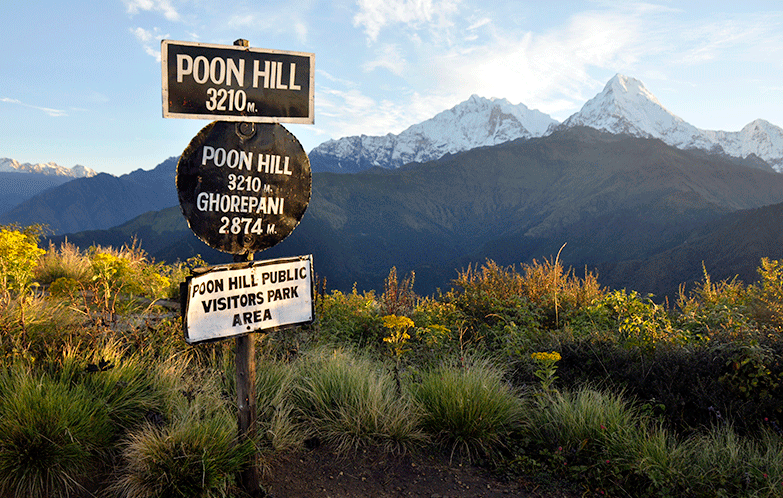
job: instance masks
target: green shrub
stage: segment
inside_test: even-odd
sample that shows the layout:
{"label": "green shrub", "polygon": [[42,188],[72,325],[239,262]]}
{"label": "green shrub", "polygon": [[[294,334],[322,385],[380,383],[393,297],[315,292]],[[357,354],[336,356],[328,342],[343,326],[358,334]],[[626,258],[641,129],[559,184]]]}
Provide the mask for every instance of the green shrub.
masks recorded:
{"label": "green shrub", "polygon": [[[0,359],[4,363],[9,364],[17,360],[35,363],[46,364],[50,357],[56,357],[65,345],[71,341],[73,337],[82,333],[83,316],[71,308],[64,301],[48,299],[41,296],[31,296],[23,299],[15,298],[0,307]],[[23,312],[24,322],[20,321]]]}
{"label": "green shrub", "polygon": [[536,438],[552,447],[562,447],[562,451],[567,455],[571,455],[576,462],[584,455],[587,459],[603,454],[611,445],[617,435],[623,435],[634,428],[638,419],[638,413],[619,395],[606,393],[586,388],[582,388],[574,392],[554,393],[543,398],[536,408],[537,415],[531,417],[530,424]]}
{"label": "green shrub", "polygon": [[766,433],[759,439],[740,437],[729,425],[720,427],[716,427],[704,434],[692,437],[690,441],[690,454],[693,470],[691,478],[694,483],[694,495],[701,497],[725,496],[730,497],[756,496],[777,497],[783,496],[783,442],[779,436]]}
{"label": "green shrub", "polygon": [[544,326],[551,330],[560,328],[562,324],[573,313],[602,297],[606,293],[600,286],[594,273],[585,270],[585,276],[581,279],[577,277],[572,269],[565,270],[558,257],[553,260],[545,260],[540,263],[534,259],[531,264],[522,265],[522,283],[524,295],[541,310],[544,318]]}
{"label": "green shrub", "polygon": [[662,427],[648,423],[643,417],[634,430],[622,435],[610,443],[612,458],[609,462],[621,477],[617,481],[626,490],[633,490],[633,496],[666,497],[676,498],[683,496],[692,496],[699,487],[694,477],[696,471],[693,461],[692,448],[678,439]]}
{"label": "green shrub", "polygon": [[635,291],[615,290],[604,295],[572,317],[571,327],[583,331],[577,335],[581,337],[591,336],[618,343],[627,348],[637,348],[650,352],[663,343],[682,345],[688,338],[678,329],[674,328],[668,313],[662,305],[654,303],[650,297],[643,298]]}
{"label": "green shrub", "polygon": [[379,306],[372,291],[360,294],[354,289],[352,293],[345,294],[337,290],[319,297],[316,308],[317,323],[320,342],[345,344],[363,348],[368,347],[379,347],[384,333],[382,323]]}
{"label": "green shrub", "polygon": [[67,497],[84,487],[85,483],[99,474],[102,467],[97,457],[105,452],[112,439],[112,432],[106,407],[82,388],[55,381],[44,375],[36,375],[28,371],[18,370],[11,374],[5,374],[2,379],[0,407],[0,494],[4,496],[32,496]]}
{"label": "green shrub", "polygon": [[735,279],[721,281],[717,283],[713,283],[705,267],[703,280],[697,284],[688,296],[681,287],[677,303],[679,311],[677,316],[676,325],[687,333],[693,339],[702,341],[709,340],[748,340],[752,334],[753,325],[751,317],[753,310],[752,304],[753,298],[748,288]]}
{"label": "green shrub", "polygon": [[182,419],[169,426],[148,425],[130,435],[122,452],[123,464],[114,487],[119,494],[128,498],[222,497],[235,495],[234,476],[248,464],[251,455],[255,450],[250,440],[238,446],[236,442],[236,425],[231,416],[225,414],[221,416],[216,415],[205,419],[193,418]]}
{"label": "green shrub", "polygon": [[398,283],[396,267],[392,267],[389,274],[384,283],[384,291],[381,296],[380,303],[380,311],[382,315],[393,315],[409,317],[415,308],[418,298],[413,290],[415,275],[412,271],[405,279]]}
{"label": "green shrub", "polygon": [[277,361],[267,357],[261,357],[256,368],[256,393],[257,412],[259,427],[259,436],[262,444],[276,451],[300,448],[306,438],[306,432],[297,422],[292,398],[295,390],[297,370],[294,364]]}
{"label": "green shrub", "polygon": [[527,350],[533,338],[540,334],[542,324],[540,310],[533,305],[524,294],[524,280],[512,267],[502,268],[492,261],[488,261],[481,269],[469,267],[460,273],[454,283],[460,288],[445,295],[446,301],[457,308],[462,316],[461,342],[480,346],[490,351],[502,351],[508,355],[515,355],[521,350]]}
{"label": "green shrub", "polygon": [[779,330],[783,327],[783,261],[779,260],[771,260],[768,258],[762,258],[758,271],[760,278],[759,286],[755,289],[755,293],[760,304],[755,311],[755,318],[763,325],[775,327]]}
{"label": "green shrub", "polygon": [[[298,369],[297,363],[277,360],[268,355],[260,354],[256,360],[256,409],[258,428],[258,446],[266,450],[281,451],[299,449],[307,438],[307,429],[298,423],[295,410],[294,399]],[[226,397],[230,400],[237,400],[235,361],[226,361],[224,367],[224,386]]]}
{"label": "green shrub", "polygon": [[162,265],[149,263],[143,251],[135,246],[131,247],[126,247],[119,251],[102,248],[94,248],[91,252],[92,279],[90,289],[95,294],[95,302],[103,312],[114,314],[122,297],[144,296],[154,300],[166,297],[169,290],[170,282],[162,273]]}
{"label": "green shrub", "polygon": [[314,436],[327,443],[334,445],[339,453],[367,446],[379,446],[388,451],[403,451],[419,444],[424,438],[418,427],[420,415],[412,402],[397,393],[394,382],[387,373],[379,371],[377,365],[370,361],[341,351],[317,350],[302,360],[298,376],[294,401],[298,416]]}
{"label": "green shrub", "polygon": [[80,367],[78,376],[72,378],[72,382],[77,382],[81,385],[105,407],[118,441],[127,430],[140,426],[149,413],[159,413],[163,411],[164,397],[156,384],[156,377],[151,373],[149,363],[140,356],[127,354],[127,350],[115,342],[111,342],[89,354],[80,355],[83,360],[76,360]]}
{"label": "green shrub", "polygon": [[466,366],[444,365],[423,372],[419,381],[410,386],[414,398],[423,410],[422,427],[440,444],[448,448],[452,456],[456,454],[468,458],[493,456],[503,445],[505,437],[520,423],[521,401],[515,392],[504,380],[503,372],[486,360],[467,360]]}
{"label": "green shrub", "polygon": [[597,487],[599,492],[606,490],[613,494],[621,487],[623,464],[616,459],[623,454],[622,446],[639,437],[637,432],[638,414],[620,395],[601,392],[586,388],[572,392],[556,393],[541,397],[530,408],[528,430],[529,446],[525,451],[544,461],[551,471],[565,476],[571,480],[584,483],[590,488]]}
{"label": "green shrub", "polygon": [[444,301],[456,307],[462,316],[460,326],[465,328],[462,338],[508,357],[524,358],[530,350],[539,347],[548,340],[552,333],[572,321],[572,316],[604,295],[595,275],[586,271],[584,278],[578,278],[571,269],[565,270],[558,259],[523,265],[519,272],[512,266],[503,268],[490,259],[482,266],[461,271],[454,283],[457,288],[444,295]]}

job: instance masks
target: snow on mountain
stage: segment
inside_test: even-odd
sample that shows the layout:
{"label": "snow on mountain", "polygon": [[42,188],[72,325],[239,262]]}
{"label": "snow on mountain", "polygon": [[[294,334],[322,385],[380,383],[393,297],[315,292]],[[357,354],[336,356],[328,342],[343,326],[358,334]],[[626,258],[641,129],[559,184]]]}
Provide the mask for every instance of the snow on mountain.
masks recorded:
{"label": "snow on mountain", "polygon": [[638,80],[617,74],[607,83],[602,92],[585,103],[581,110],[563,122],[562,127],[586,126],[616,134],[623,133],[641,137],[658,138],[668,144],[681,149],[690,148],[711,149],[713,144],[702,131],[686,122],[666,109],[648,89]]}
{"label": "snow on mountain", "polygon": [[739,132],[712,131],[699,129],[667,110],[649,90],[638,80],[617,73],[599,94],[585,103],[581,110],[563,122],[562,127],[587,126],[616,134],[623,133],[641,137],[656,138],[672,146],[682,149],[696,148],[725,153],[737,157],[746,157],[753,154],[763,159],[779,172],[783,172],[783,129],[762,120],[757,120],[747,125]]}
{"label": "snow on mountain", "polygon": [[33,164],[27,163],[20,163],[14,159],[6,158],[0,158],[0,172],[33,173],[56,176],[63,176],[75,178],[91,177],[97,175],[96,171],[81,165],[76,165],[72,168],[68,168],[58,165],[54,162]]}
{"label": "snow on mountain", "polygon": [[309,155],[314,171],[354,172],[374,166],[393,168],[412,162],[422,162],[436,159],[450,153],[455,153],[478,147],[495,145],[519,138],[529,138],[543,135],[558,122],[542,112],[530,109],[522,104],[514,105],[503,99],[488,99],[473,95],[468,100],[421,123],[413,125],[397,135],[389,134],[382,136],[356,136],[327,141],[311,151]]}
{"label": "snow on mountain", "polygon": [[761,119],[757,119],[744,127],[739,132],[709,131],[704,132],[711,140],[722,147],[725,153],[733,156],[744,157],[753,154],[765,160],[776,170],[783,173],[783,128],[779,127]]}
{"label": "snow on mountain", "polygon": [[743,158],[754,154],[768,163],[776,170],[783,173],[783,129],[763,120],[753,121],[738,132],[713,131],[700,129],[688,123],[665,108],[641,81],[617,73],[599,94],[585,103],[581,110],[561,124],[542,112],[530,109],[522,104],[513,105],[504,99],[488,99],[473,95],[468,100],[421,123],[413,125],[398,135],[372,136],[361,135],[326,141],[311,151],[309,155],[313,171],[327,171],[343,173],[357,172],[375,166],[394,168],[412,162],[423,162],[478,147],[495,145],[516,139],[545,136],[557,127],[587,126],[615,134],[622,133],[642,137],[659,139],[672,146],[682,149],[696,148]]}

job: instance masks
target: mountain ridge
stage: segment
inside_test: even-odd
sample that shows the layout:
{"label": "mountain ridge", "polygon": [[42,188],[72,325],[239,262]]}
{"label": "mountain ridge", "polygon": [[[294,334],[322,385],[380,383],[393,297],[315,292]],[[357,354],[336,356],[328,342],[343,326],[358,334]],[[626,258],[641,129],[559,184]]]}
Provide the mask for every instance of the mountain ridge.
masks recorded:
{"label": "mountain ridge", "polygon": [[752,154],[766,161],[776,171],[783,172],[783,129],[761,119],[754,120],[738,132],[702,130],[688,123],[665,108],[655,96],[638,80],[618,73],[607,83],[602,91],[584,104],[582,108],[563,122],[559,127],[586,126],[616,134],[623,133],[636,136],[660,139],[669,145],[682,149],[696,148],[713,152],[722,152],[735,157],[745,158]]}
{"label": "mountain ridge", "polygon": [[51,176],[60,176],[74,178],[84,178],[94,176],[98,174],[95,170],[78,164],[70,168],[61,166],[53,162],[32,164],[30,163],[19,163],[17,160],[9,158],[0,158],[0,172],[9,173],[24,173],[39,174]]}
{"label": "mountain ridge", "polygon": [[24,225],[43,223],[56,234],[75,232],[94,229],[103,229],[113,227],[145,212],[165,208],[177,203],[175,180],[176,166],[176,158],[171,157],[151,170],[138,170],[118,177],[104,173],[89,177],[79,178],[49,189],[23,202],[7,212],[0,214],[0,224],[13,223]]}
{"label": "mountain ridge", "polygon": [[[707,155],[741,156],[736,163],[771,171],[780,171],[783,166],[783,129],[763,120],[755,120],[738,132],[707,132],[693,127],[664,108],[658,100],[640,81],[618,74],[608,82],[603,91],[585,103],[582,110],[558,126],[552,118],[521,104],[514,105],[503,99],[487,99],[474,95],[466,101],[426,121],[410,127],[400,135],[387,134],[383,137],[352,137],[326,142],[310,153],[312,171],[350,172],[354,171],[410,169],[432,160],[454,157],[479,148],[492,148],[502,144],[540,139],[562,130],[585,126],[617,135],[642,137],[660,140],[681,150],[703,150]],[[0,183],[7,186],[0,207],[0,223],[46,223],[58,234],[116,226],[143,212],[178,204],[173,180],[177,158],[169,158],[166,174],[160,176],[160,171],[141,169],[120,177],[105,174],[75,179],[59,187],[40,183],[36,188],[47,191],[29,199],[30,191],[21,196],[10,190],[19,187],[12,182]],[[318,149],[332,152],[321,154]]]}
{"label": "mountain ridge", "polygon": [[543,135],[558,122],[542,112],[530,109],[523,104],[513,105],[505,99],[487,99],[474,94],[469,99],[422,122],[411,126],[397,135],[371,136],[363,135],[327,141],[313,149],[309,155],[314,172],[321,171],[344,173],[356,172],[375,166],[387,168],[397,168],[405,164],[425,162],[451,154],[478,147],[490,146],[520,138],[529,138]]}
{"label": "mountain ridge", "polygon": [[[449,284],[459,269],[491,259],[505,266],[550,257],[567,241],[560,261],[576,268],[618,268],[621,262],[644,262],[687,241],[693,231],[734,212],[783,202],[783,175],[758,168],[750,161],[693,150],[679,150],[658,140],[611,134],[582,126],[557,131],[550,135],[457,153],[438,160],[395,170],[370,170],[355,174],[314,173],[311,203],[298,228],[286,240],[256,256],[263,259],[313,253],[317,273],[336,289],[349,291],[355,282],[360,289],[380,289],[392,265],[401,273],[416,271],[417,292],[427,295]],[[117,229],[67,237],[84,245],[129,243],[136,234],[144,247],[152,247],[154,259],[183,260],[200,252],[212,264],[229,261],[231,256],[208,249],[189,232],[177,206],[163,212],[149,213]],[[618,273],[607,271],[603,286],[622,282]],[[654,280],[638,291],[661,294]]]}
{"label": "mountain ridge", "polygon": [[[382,136],[352,136],[324,142],[309,152],[313,171],[326,171],[340,173],[353,173],[374,167],[393,169],[407,163],[428,161],[474,148],[495,145],[509,141],[545,136],[560,128],[585,126],[612,133],[659,139],[672,146],[683,149],[695,148],[745,158],[753,154],[768,163],[775,171],[783,172],[783,128],[761,119],[755,120],[736,132],[705,130],[697,128],[671,112],[638,80],[618,73],[608,81],[603,90],[586,102],[579,111],[560,123],[543,113],[521,104],[511,104],[505,99],[489,99],[473,95],[467,100],[420,123],[413,125],[396,135],[390,133]],[[474,137],[466,137],[466,130],[473,130]]]}

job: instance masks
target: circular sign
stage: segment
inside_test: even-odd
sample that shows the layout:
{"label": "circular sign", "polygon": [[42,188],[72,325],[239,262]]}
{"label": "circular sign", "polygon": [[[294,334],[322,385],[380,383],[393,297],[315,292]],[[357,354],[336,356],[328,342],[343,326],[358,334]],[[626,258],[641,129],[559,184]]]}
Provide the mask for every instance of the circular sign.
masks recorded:
{"label": "circular sign", "polygon": [[310,200],[312,179],[309,159],[298,140],[280,124],[263,124],[244,122],[215,121],[206,126],[195,136],[181,156],[177,166],[176,183],[181,209],[192,231],[211,248],[234,254],[242,254],[267,249],[282,241],[294,230],[303,216]]}

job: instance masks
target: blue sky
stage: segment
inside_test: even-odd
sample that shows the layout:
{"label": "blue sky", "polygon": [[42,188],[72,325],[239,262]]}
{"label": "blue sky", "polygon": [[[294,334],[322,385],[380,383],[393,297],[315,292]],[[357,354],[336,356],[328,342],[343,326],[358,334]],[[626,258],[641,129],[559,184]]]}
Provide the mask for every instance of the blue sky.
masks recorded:
{"label": "blue sky", "polygon": [[315,125],[285,124],[307,151],[329,139],[352,135],[397,133],[475,95],[504,98],[542,111],[561,121],[577,111],[617,72],[640,79],[668,110],[701,129],[736,131],[758,117],[783,127],[783,5],[779,2],[667,2],[416,0],[261,1],[225,0],[31,0],[23,2],[4,0],[0,8],[0,156],[27,162],[53,162],[70,167],[77,164],[117,175],[140,168],[150,169],[168,157],[179,155],[208,120],[162,119],[160,45],[162,39],[231,45],[238,38],[248,39],[252,47],[315,53]]}

